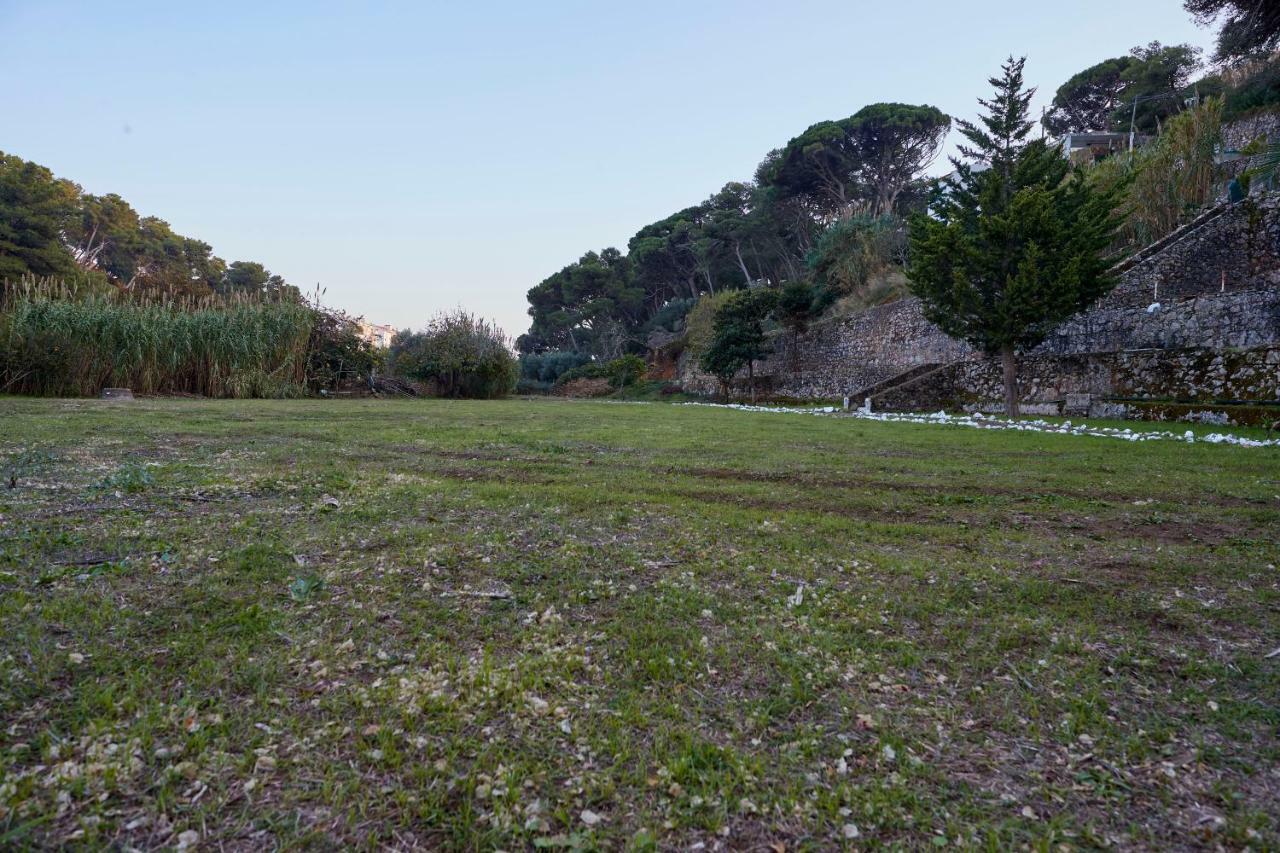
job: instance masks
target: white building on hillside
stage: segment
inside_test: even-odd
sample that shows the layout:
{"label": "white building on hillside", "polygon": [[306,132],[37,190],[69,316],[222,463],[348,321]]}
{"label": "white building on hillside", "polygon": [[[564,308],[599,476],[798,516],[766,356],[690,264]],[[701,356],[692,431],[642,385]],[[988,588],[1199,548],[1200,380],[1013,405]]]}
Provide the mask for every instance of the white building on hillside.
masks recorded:
{"label": "white building on hillside", "polygon": [[389,325],[383,325],[371,323],[362,319],[358,322],[360,338],[373,346],[380,349],[388,348],[396,332],[395,328]]}

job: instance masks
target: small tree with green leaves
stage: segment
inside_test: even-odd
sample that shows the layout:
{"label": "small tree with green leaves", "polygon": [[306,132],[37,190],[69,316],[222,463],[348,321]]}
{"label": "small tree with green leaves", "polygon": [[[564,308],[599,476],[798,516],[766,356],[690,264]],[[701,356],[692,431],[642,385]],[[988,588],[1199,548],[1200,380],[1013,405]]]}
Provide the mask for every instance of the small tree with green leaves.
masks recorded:
{"label": "small tree with green leaves", "polygon": [[805,280],[795,280],[784,286],[778,293],[774,314],[775,320],[791,333],[792,347],[792,365],[794,371],[795,363],[795,353],[799,336],[805,332],[814,316],[815,290],[811,283]]}
{"label": "small tree with green leaves", "polygon": [[642,378],[647,370],[647,366],[643,358],[634,354],[628,354],[608,362],[605,367],[610,383],[616,388],[623,388],[634,384]]}
{"label": "small tree with green leaves", "polygon": [[771,350],[763,330],[763,322],[775,305],[776,292],[760,289],[739,292],[716,312],[712,339],[700,360],[701,366],[720,380],[723,387],[727,389],[732,380],[743,367],[747,367],[751,401],[755,402],[754,363],[768,354]]}
{"label": "small tree with green leaves", "polygon": [[960,149],[970,163],[954,162],[957,175],[941,188],[929,213],[915,216],[910,223],[910,287],[923,302],[926,316],[948,333],[1002,360],[1006,413],[1018,415],[1017,354],[1039,344],[1056,326],[1109,291],[1115,283],[1104,255],[1117,227],[1116,200],[1123,188],[1095,189],[1043,140],[1029,141],[1028,105],[1034,92],[1023,87],[1023,59],[1009,59],[992,83],[996,95],[980,102],[985,109],[979,123],[957,122],[968,143]]}

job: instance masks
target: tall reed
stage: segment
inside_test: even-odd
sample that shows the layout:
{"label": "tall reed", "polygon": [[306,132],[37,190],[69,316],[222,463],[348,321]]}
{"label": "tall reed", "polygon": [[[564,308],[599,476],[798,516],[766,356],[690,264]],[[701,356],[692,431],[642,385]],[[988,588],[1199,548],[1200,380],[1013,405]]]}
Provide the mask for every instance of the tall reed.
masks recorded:
{"label": "tall reed", "polygon": [[61,282],[29,280],[5,286],[0,296],[0,392],[53,396],[96,396],[103,387],[128,387],[141,394],[187,393],[213,397],[261,397],[296,396],[305,392],[308,338],[314,319],[313,309],[304,304],[246,299],[179,299],[87,291]]}

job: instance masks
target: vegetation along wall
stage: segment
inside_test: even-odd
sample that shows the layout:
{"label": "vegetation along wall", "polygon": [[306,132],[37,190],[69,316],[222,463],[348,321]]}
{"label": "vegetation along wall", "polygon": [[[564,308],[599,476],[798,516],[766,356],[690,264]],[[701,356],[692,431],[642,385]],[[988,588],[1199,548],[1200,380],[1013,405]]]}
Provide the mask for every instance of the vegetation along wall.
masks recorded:
{"label": "vegetation along wall", "polygon": [[[1027,402],[1061,402],[1068,393],[1169,398],[1274,400],[1280,397],[1280,362],[1280,197],[1273,193],[1232,206],[1220,206],[1124,265],[1116,290],[1063,325],[1022,361],[1022,393]],[[990,408],[985,401],[999,400],[999,370],[968,346],[949,337],[924,319],[918,300],[907,298],[852,316],[833,319],[795,337],[781,332],[774,338],[774,354],[756,369],[765,390],[777,397],[811,399],[873,396],[876,408],[933,408],[950,405]],[[680,380],[686,389],[708,394],[718,389],[718,383],[685,358],[680,364]],[[1238,364],[1249,381],[1236,382],[1224,367],[1236,364],[1224,352],[1259,349]],[[1226,360],[1206,361],[1206,352]]]}

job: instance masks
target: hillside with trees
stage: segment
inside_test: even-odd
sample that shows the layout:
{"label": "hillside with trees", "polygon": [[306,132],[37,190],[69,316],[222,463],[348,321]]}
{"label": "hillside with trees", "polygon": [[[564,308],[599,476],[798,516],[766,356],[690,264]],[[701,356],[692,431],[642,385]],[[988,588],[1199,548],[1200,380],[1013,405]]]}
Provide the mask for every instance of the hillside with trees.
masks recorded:
{"label": "hillside with trees", "polygon": [[0,281],[16,282],[24,277],[74,279],[85,286],[167,296],[200,298],[215,295],[258,295],[300,300],[299,290],[255,260],[228,262],[215,255],[209,243],[176,233],[166,221],[153,216],[143,216],[118,194],[93,195],[72,181],[56,177],[48,168],[0,151]]}
{"label": "hillside with trees", "polygon": [[[518,348],[526,354],[567,351],[607,360],[629,352],[643,352],[651,332],[675,331],[700,297],[756,285],[778,289],[789,282],[803,282],[812,288],[808,301],[815,310],[866,285],[867,273],[857,253],[888,246],[901,231],[902,215],[922,205],[927,188],[923,173],[941,151],[951,119],[933,106],[880,102],[842,119],[818,122],[764,158],[751,181],[732,181],[706,200],[643,227],[628,241],[625,253],[613,247],[590,252],[528,291],[532,328],[518,339]],[[799,309],[797,294],[793,291],[791,305]]]}
{"label": "hillside with trees", "polygon": [[[422,331],[397,333],[389,354],[377,350],[362,335],[357,318],[320,304],[321,290],[308,296],[257,261],[223,261],[205,241],[177,234],[164,220],[140,214],[118,194],[94,195],[36,163],[0,151],[0,393],[93,396],[106,386],[126,387],[142,395],[179,394],[219,397],[285,397],[315,394],[390,391],[454,397],[499,397],[514,389],[518,370],[507,335],[491,324],[462,310],[437,315]],[[375,371],[389,369],[400,377],[375,381]]]}
{"label": "hillside with trees", "polygon": [[[908,220],[928,210],[934,218],[951,190],[925,177],[946,143],[953,120],[933,106],[877,102],[843,118],[817,122],[763,158],[750,181],[732,181],[708,198],[638,230],[625,247],[590,251],[528,291],[531,328],[517,340],[527,376],[543,387],[587,361],[608,362],[629,353],[664,360],[684,351],[724,381],[769,352],[769,343],[756,330],[797,335],[827,315],[855,312],[908,294]],[[1256,4],[1213,0],[1187,0],[1186,9],[1204,25],[1219,25],[1218,45],[1209,66],[1198,47],[1154,41],[1081,69],[1058,87],[1036,130],[1028,115],[1024,137],[1038,131],[1047,141],[1086,130],[1135,135],[1135,149],[1113,156],[1055,165],[1053,175],[1113,204],[1115,228],[1107,227],[1103,255],[1112,262],[1166,235],[1190,219],[1226,184],[1220,161],[1223,124],[1280,107],[1280,22]],[[717,313],[721,332],[737,327],[745,335],[735,352],[707,352],[717,338]],[[761,287],[773,295],[738,303],[728,294]],[[962,338],[967,319],[935,317]],[[1039,329],[1061,317],[1055,309],[1029,325]],[[1047,156],[1057,156],[1057,146],[1042,144]],[[959,163],[953,175],[963,184],[966,176]],[[1067,203],[1056,188],[1053,203]]]}

